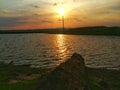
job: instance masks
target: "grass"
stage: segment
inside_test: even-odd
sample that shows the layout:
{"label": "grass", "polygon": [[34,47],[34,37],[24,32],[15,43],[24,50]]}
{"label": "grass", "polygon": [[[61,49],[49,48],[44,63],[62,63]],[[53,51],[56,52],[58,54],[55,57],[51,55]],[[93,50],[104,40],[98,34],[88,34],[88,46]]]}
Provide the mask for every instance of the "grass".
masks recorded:
{"label": "grass", "polygon": [[92,90],[120,90],[120,71],[112,70],[102,69],[88,68],[87,67],[87,71],[89,80],[89,85],[91,89]]}
{"label": "grass", "polygon": [[[36,68],[30,68],[29,65],[16,66],[12,64],[6,64],[0,63],[0,90],[35,90],[33,89],[37,86],[41,76],[48,73],[51,70]],[[120,71],[111,70],[101,69],[90,68],[86,68],[88,79],[88,84],[90,88],[90,90],[120,90]]]}
{"label": "grass", "polygon": [[35,86],[35,85],[38,81],[40,76],[47,72],[48,72],[48,70],[44,70],[39,68],[30,68],[29,65],[16,66],[12,64],[8,64],[0,63],[0,90],[29,90]]}
{"label": "grass", "polygon": [[26,80],[15,83],[10,83],[12,84],[6,83],[0,83],[0,90],[28,90],[33,87],[34,83],[38,82],[37,81],[37,79],[32,79],[34,80]]}

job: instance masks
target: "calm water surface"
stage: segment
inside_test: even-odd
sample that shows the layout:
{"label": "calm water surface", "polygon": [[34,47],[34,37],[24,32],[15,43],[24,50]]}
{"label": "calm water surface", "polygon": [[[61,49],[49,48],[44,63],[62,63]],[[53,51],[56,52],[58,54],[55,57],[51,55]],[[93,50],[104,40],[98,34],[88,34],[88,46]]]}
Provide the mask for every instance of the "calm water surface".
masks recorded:
{"label": "calm water surface", "polygon": [[52,68],[58,65],[62,62],[63,62],[68,58],[75,52],[77,52],[82,55],[85,59],[85,62],[87,66],[92,67],[98,67],[96,68],[102,67],[114,69],[120,69],[120,37],[114,36],[99,36],[73,35],[52,34],[51,34],[0,34],[0,61],[2,61],[6,63],[9,63],[10,61],[14,61],[14,64],[18,65],[27,64],[31,64],[31,67],[35,67]]}

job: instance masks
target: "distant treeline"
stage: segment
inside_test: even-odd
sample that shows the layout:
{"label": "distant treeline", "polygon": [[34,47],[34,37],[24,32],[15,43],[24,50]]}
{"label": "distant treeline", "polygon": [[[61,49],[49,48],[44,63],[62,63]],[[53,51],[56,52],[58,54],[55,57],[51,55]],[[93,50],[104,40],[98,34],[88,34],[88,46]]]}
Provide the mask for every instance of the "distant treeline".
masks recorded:
{"label": "distant treeline", "polygon": [[17,34],[24,33],[42,33],[57,34],[66,34],[81,35],[115,35],[120,36],[120,27],[109,27],[101,26],[97,26],[95,27],[83,27],[79,28],[67,29],[61,30],[63,29],[42,29],[28,30],[0,30],[0,34],[14,34],[19,33]]}

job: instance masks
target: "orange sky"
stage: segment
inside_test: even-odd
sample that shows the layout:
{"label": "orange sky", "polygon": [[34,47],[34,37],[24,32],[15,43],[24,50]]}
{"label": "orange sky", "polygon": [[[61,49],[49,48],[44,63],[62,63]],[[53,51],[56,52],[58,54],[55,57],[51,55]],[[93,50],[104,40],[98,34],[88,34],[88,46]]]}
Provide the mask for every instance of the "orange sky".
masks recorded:
{"label": "orange sky", "polygon": [[119,19],[120,13],[120,0],[0,0],[0,29],[36,29],[41,28],[61,28],[62,24],[61,23],[61,17],[58,13],[58,9],[61,7],[64,7],[65,11],[65,16],[64,14],[65,20],[65,27],[68,28],[75,27],[94,26],[120,26],[120,17]]}

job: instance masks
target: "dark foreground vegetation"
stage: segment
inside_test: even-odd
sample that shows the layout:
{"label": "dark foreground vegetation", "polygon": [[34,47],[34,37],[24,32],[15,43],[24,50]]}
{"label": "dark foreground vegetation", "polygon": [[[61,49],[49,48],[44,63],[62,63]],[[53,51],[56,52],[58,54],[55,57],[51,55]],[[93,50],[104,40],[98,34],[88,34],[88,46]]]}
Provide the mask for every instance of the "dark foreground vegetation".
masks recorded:
{"label": "dark foreground vegetation", "polygon": [[[114,70],[110,70],[99,68],[101,69],[89,68],[84,66],[83,58],[82,57],[76,56],[76,54],[74,55],[64,63],[59,66],[55,69],[54,70],[48,69],[34,68],[30,68],[29,65],[16,66],[12,63],[8,64],[0,63],[0,90],[61,90],[84,90],[80,88],[82,87],[85,90],[120,90],[120,71]],[[81,60],[78,59],[82,58]],[[61,86],[62,84],[62,88]]]}
{"label": "dark foreground vegetation", "polygon": [[109,27],[101,26],[97,26],[95,27],[83,27],[79,28],[67,29],[62,30],[60,29],[42,29],[28,30],[0,30],[0,34],[13,34],[20,33],[18,34],[23,33],[42,33],[57,34],[66,34],[81,35],[113,35],[120,36],[120,27]]}
{"label": "dark foreground vegetation", "polygon": [[1,62],[0,65],[0,90],[29,90],[33,87],[36,82],[38,82],[38,78],[42,75],[46,73],[47,73],[48,70],[46,68],[46,70],[38,68],[30,68],[29,65],[22,65],[18,66],[11,64],[13,63],[7,64],[5,64]]}

